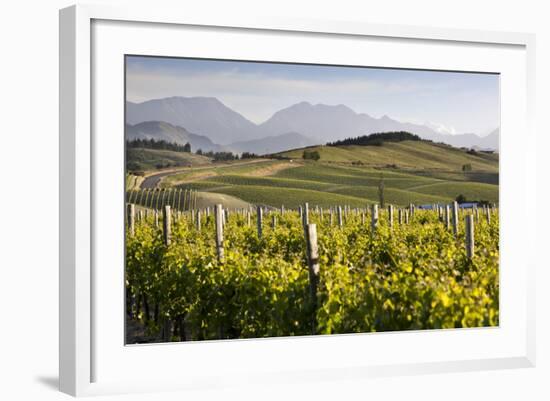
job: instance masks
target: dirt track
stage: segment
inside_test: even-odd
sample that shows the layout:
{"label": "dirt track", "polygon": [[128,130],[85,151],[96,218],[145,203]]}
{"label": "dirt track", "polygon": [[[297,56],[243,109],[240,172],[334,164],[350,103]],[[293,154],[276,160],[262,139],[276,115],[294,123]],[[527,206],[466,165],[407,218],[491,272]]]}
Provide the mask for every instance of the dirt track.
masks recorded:
{"label": "dirt track", "polygon": [[142,189],[152,189],[157,187],[162,178],[171,175],[180,174],[180,173],[210,169],[214,167],[218,167],[238,165],[245,165],[258,163],[265,162],[267,159],[257,159],[249,161],[240,163],[220,163],[205,165],[207,166],[188,167],[166,171],[161,172],[150,175],[146,177],[139,187]]}

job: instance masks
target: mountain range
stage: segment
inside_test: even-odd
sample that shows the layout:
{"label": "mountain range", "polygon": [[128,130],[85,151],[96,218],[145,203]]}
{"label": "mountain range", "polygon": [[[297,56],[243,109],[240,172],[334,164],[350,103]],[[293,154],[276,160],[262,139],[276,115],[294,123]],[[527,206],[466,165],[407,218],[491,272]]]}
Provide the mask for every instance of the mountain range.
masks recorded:
{"label": "mountain range", "polygon": [[228,107],[216,98],[206,97],[169,97],[140,103],[126,102],[126,122],[128,126],[128,139],[133,137],[164,139],[180,143],[190,142],[193,149],[214,150],[230,150],[236,152],[272,153],[336,140],[379,132],[398,131],[406,131],[417,135],[424,139],[445,143],[458,147],[499,150],[499,128],[485,136],[480,136],[473,133],[457,134],[452,135],[441,132],[428,125],[416,124],[398,121],[387,116],[376,118],[364,113],[358,113],[344,105],[330,105],[301,102],[276,112],[271,118],[260,124],[256,124]]}
{"label": "mountain range", "polygon": [[126,140],[142,139],[148,140],[153,139],[158,141],[163,140],[170,143],[175,143],[182,144],[190,143],[193,150],[201,149],[205,151],[217,151],[226,150],[222,147],[212,142],[208,137],[191,133],[184,128],[162,121],[146,121],[134,125],[126,124]]}

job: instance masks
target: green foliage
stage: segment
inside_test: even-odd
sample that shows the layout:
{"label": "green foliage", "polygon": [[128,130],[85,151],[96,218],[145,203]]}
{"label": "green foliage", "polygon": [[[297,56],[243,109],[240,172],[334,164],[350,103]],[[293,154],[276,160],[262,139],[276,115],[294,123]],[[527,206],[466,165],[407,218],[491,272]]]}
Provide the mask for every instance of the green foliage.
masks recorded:
{"label": "green foliage", "polygon": [[164,149],[138,148],[134,147],[127,147],[126,152],[126,166],[127,172],[148,171],[154,170],[158,168],[192,166],[209,164],[212,159],[200,155],[183,151],[183,146],[181,146],[182,151],[177,151]]}
{"label": "green foliage", "polygon": [[463,203],[467,202],[467,198],[462,194],[459,194],[455,199],[456,202],[460,204]]}
{"label": "green foliage", "polygon": [[[326,164],[322,162],[306,162],[302,164],[277,161],[259,161],[245,165],[234,165],[208,169],[208,175],[205,169],[197,169],[196,173],[191,172],[165,177],[160,185],[178,185],[182,188],[189,188],[236,197],[250,203],[270,205],[276,207],[282,204],[295,207],[306,202],[313,202],[320,205],[348,204],[354,206],[362,206],[367,202],[372,203],[379,202],[379,193],[380,175],[383,170],[384,190],[384,201],[395,205],[447,203],[455,199],[459,193],[463,193],[470,199],[485,199],[493,203],[498,203],[498,185],[461,181],[456,181],[454,176],[448,179],[437,179],[401,171],[360,166]],[[271,168],[275,172],[271,175],[259,175],[254,172],[258,170],[269,171]],[[278,164],[287,168],[277,169]],[[461,177],[464,173],[457,172]],[[206,175],[201,180],[201,174]]]}
{"label": "green foliage", "polygon": [[[136,222],[135,235],[126,238],[126,283],[128,293],[138,300],[147,299],[151,309],[157,304],[158,316],[145,316],[142,307],[137,317],[153,332],[159,333],[161,317],[184,322],[188,339],[252,338],[311,334],[312,314],[316,316],[315,332],[320,334],[465,327],[496,326],[499,321],[499,281],[498,274],[499,248],[498,213],[493,213],[490,224],[481,218],[475,225],[476,246],[474,259],[467,260],[464,247],[464,222],[461,218],[459,238],[455,238],[438,219],[437,211],[417,210],[408,225],[394,223],[393,230],[389,227],[386,211],[382,209],[376,234],[372,236],[370,224],[362,225],[360,213],[349,212],[342,229],[330,225],[327,209],[322,216],[310,207],[310,222],[317,224],[320,272],[316,311],[309,296],[309,285],[303,228],[297,211],[270,212],[265,216],[262,239],[258,239],[254,222],[248,227],[245,215],[234,212],[230,213],[224,232],[225,259],[222,264],[216,258],[214,218],[203,215],[201,231],[197,230],[188,212],[173,222],[171,245],[163,245],[161,228],[154,226],[152,217]],[[271,213],[276,213],[278,224],[274,230],[269,223]]]}
{"label": "green foliage", "polygon": [[[406,140],[401,142],[383,142],[383,146],[366,146],[356,145],[334,146],[316,146],[307,148],[308,151],[318,151],[323,162],[338,163],[351,165],[355,161],[360,161],[369,166],[383,167],[387,165],[398,164],[401,169],[427,169],[431,171],[450,171],[461,172],[462,165],[471,163],[473,172],[498,173],[499,154],[486,154],[478,152],[472,154],[464,150],[446,145],[423,141]],[[284,157],[294,159],[302,158],[303,149],[296,149],[279,153]]]}
{"label": "green foliage", "polygon": [[306,160],[312,160],[316,161],[320,159],[320,154],[318,151],[314,151],[304,150],[302,156],[303,159]]}
{"label": "green foliage", "polygon": [[[352,138],[347,138],[345,139],[327,143],[327,146],[359,145],[360,146],[382,146],[384,142],[391,142],[414,141],[421,141],[422,139],[418,136],[405,131],[397,131],[395,132],[375,133]],[[424,140],[427,142],[432,142],[430,141]]]}

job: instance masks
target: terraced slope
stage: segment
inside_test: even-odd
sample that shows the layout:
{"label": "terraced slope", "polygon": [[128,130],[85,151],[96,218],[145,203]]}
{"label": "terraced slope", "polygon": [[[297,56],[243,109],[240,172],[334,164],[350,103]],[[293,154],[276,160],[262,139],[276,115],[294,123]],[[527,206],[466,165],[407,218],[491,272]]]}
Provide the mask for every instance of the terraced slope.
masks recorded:
{"label": "terraced slope", "polygon": [[[208,204],[216,199],[237,205],[239,200],[246,204],[295,207],[306,202],[314,205],[325,206],[346,204],[352,206],[360,206],[379,201],[379,184],[383,181],[385,202],[397,205],[447,203],[462,195],[471,200],[484,200],[498,203],[498,154],[473,153],[443,145],[416,141],[406,141],[397,143],[385,143],[381,146],[352,146],[332,147],[320,146],[307,149],[318,151],[321,157],[319,161],[306,161],[302,159],[303,148],[280,154],[287,159],[254,159],[221,164],[209,163],[178,170],[163,176],[157,185],[164,188],[194,189],[208,195]],[[472,171],[462,172],[463,165],[468,165]]]}
{"label": "terraced slope", "polygon": [[464,195],[469,199],[498,202],[498,185],[465,181],[453,181],[391,170],[362,167],[323,164],[318,162],[308,162],[291,168],[277,170],[271,175],[258,176],[244,171],[238,173],[228,170],[218,170],[215,175],[201,179],[191,180],[178,186],[181,188],[194,189],[202,191],[227,194],[253,204],[264,204],[276,207],[280,206],[295,207],[306,202],[323,206],[342,204],[357,206],[378,201],[378,188],[381,179],[384,184],[384,195],[386,202],[404,206],[409,203],[423,204],[432,203],[446,203],[452,201],[460,194]]}

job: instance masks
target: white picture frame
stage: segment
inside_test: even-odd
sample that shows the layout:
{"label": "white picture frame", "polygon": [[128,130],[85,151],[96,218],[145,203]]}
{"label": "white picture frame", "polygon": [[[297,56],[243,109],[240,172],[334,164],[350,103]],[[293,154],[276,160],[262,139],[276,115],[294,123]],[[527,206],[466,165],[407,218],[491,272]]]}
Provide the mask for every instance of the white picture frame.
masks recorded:
{"label": "white picture frame", "polygon": [[[379,376],[535,366],[534,267],[537,261],[527,235],[520,238],[512,232],[525,229],[534,232],[534,209],[526,207],[528,198],[535,199],[535,134],[533,130],[534,90],[534,35],[529,34],[367,24],[354,22],[278,19],[228,19],[186,14],[184,10],[170,10],[151,8],[115,8],[104,6],[79,5],[60,10],[60,348],[60,390],[74,396],[141,391],[158,391],[170,389],[197,389],[219,386],[245,384],[251,380],[260,383],[292,382],[298,375],[303,380],[374,377]],[[305,40],[338,38],[340,42],[363,40],[404,41],[408,43],[433,44],[445,52],[445,46],[454,46],[452,52],[477,48],[480,54],[488,47],[502,50],[503,56],[492,63],[510,64],[502,94],[505,99],[502,110],[507,119],[501,131],[501,172],[504,184],[522,183],[522,191],[501,189],[504,229],[500,244],[509,249],[512,242],[525,256],[520,260],[517,250],[503,252],[501,257],[505,264],[503,284],[510,283],[502,297],[503,316],[500,328],[418,332],[414,333],[384,333],[375,336],[353,335],[257,340],[242,340],[179,345],[167,344],[125,348],[123,341],[113,342],[129,365],[143,358],[144,364],[157,363],[175,353],[185,353],[198,362],[199,355],[206,355],[194,371],[187,372],[184,378],[163,375],[162,370],[146,372],[150,380],[130,380],[114,371],[124,371],[105,344],[116,334],[110,334],[109,320],[94,295],[100,285],[110,303],[118,303],[116,290],[103,287],[107,275],[97,273],[98,262],[109,253],[98,252],[98,230],[106,226],[101,222],[102,202],[97,197],[102,185],[100,166],[104,171],[116,157],[116,150],[102,153],[105,143],[94,138],[94,127],[101,126],[102,111],[92,99],[106,96],[95,86],[104,79],[102,61],[111,54],[123,54],[126,44],[139,39],[140,30],[154,26],[156,34],[148,35],[151,47],[155,40],[186,26],[201,31],[231,32],[239,35],[261,33],[275,44],[284,36],[307,36]],[[495,348],[482,352],[482,346],[463,357],[442,354],[440,358],[419,358],[423,351],[408,355],[370,354],[370,360],[360,351],[337,360],[338,348],[344,346],[367,350],[368,342],[377,342],[376,348],[393,343],[405,347],[411,340],[419,345],[457,342],[456,352],[465,352],[464,345],[495,343]],[[309,364],[293,359],[294,368],[285,368],[285,358],[274,358],[286,350],[288,354],[312,357]],[[423,68],[444,69],[447,61],[435,62],[415,60]],[[469,60],[466,70],[484,71],[483,61]],[[317,361],[314,356],[321,348],[329,354],[328,361]],[[505,127],[521,128],[521,148],[513,132]],[[234,366],[208,369],[216,364],[221,365],[229,359],[236,361]],[[512,102],[510,89],[515,86],[519,95]],[[112,271],[123,268],[118,258],[111,267]],[[113,366],[112,371],[104,375],[101,370],[107,365]],[[117,71],[118,66],[105,66],[110,72]],[[111,122],[115,128],[120,120],[119,115]],[[147,46],[147,40],[142,36],[140,46]],[[99,166],[97,156],[99,152],[103,161]],[[510,214],[511,205],[519,211]],[[258,364],[247,368],[245,362]],[[175,45],[166,44],[165,52]],[[114,114],[120,113],[120,109],[112,108]],[[96,325],[103,327],[100,336]]]}

